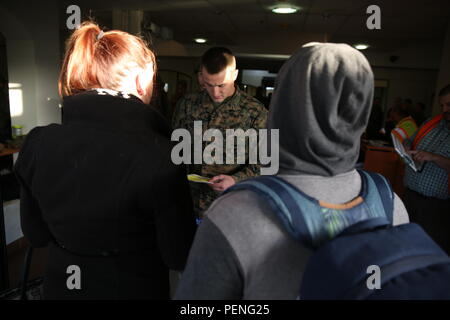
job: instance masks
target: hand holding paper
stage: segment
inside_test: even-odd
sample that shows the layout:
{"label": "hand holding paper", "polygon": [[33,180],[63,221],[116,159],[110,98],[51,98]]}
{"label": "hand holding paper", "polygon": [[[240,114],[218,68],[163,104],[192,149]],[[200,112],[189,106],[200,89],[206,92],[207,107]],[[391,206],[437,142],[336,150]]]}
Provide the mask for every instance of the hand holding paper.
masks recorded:
{"label": "hand holding paper", "polygon": [[213,184],[209,186],[215,191],[218,192],[222,192],[236,183],[233,177],[226,175],[219,175],[214,177],[209,181],[213,183]]}
{"label": "hand holding paper", "polygon": [[392,139],[394,147],[396,151],[400,156],[405,163],[412,168],[415,172],[419,172],[421,171],[423,166],[423,162],[421,162],[417,159],[413,159],[410,154],[412,154],[412,152],[416,152],[417,154],[417,151],[406,151],[404,146],[403,145],[397,138],[395,135],[391,134]]}
{"label": "hand holding paper", "polygon": [[414,161],[421,163],[423,163],[427,161],[433,162],[435,158],[435,155],[432,153],[424,151],[418,150],[414,150],[410,151],[407,151],[408,154],[412,156]]}

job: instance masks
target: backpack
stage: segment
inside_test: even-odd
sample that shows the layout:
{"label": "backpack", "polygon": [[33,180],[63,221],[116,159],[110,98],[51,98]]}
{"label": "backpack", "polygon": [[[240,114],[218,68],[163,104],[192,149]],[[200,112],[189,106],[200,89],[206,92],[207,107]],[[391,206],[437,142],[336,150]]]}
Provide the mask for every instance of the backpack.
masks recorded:
{"label": "backpack", "polygon": [[289,183],[276,176],[261,176],[240,182],[224,192],[226,193],[238,190],[251,190],[265,200],[291,236],[313,251],[304,271],[298,297],[305,300],[352,299],[450,299],[450,258],[426,233],[418,224],[410,223],[392,227],[393,217],[394,194],[386,179],[381,175],[364,171],[358,171],[362,180],[362,187],[359,196],[349,203],[332,207],[305,194]]}

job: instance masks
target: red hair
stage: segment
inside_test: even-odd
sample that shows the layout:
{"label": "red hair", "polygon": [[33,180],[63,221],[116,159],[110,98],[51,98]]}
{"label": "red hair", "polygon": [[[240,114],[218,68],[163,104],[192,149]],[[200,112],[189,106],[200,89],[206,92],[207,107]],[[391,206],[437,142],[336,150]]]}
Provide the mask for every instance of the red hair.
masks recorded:
{"label": "red hair", "polygon": [[61,97],[70,95],[95,88],[103,88],[117,90],[128,69],[138,66],[145,69],[148,63],[152,63],[154,74],[156,71],[156,65],[155,56],[142,39],[138,37],[122,31],[116,30],[105,32],[101,35],[102,30],[94,22],[84,22],[71,36],[67,41],[66,46],[66,52],[58,82],[59,93]]}

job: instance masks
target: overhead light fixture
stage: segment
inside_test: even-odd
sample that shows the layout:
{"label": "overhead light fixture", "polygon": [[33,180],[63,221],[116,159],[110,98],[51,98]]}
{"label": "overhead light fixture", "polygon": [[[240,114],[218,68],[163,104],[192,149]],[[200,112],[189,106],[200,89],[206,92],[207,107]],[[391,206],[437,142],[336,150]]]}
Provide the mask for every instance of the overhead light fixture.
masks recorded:
{"label": "overhead light fixture", "polygon": [[207,39],[201,38],[196,38],[194,39],[196,43],[206,43],[207,41]]}
{"label": "overhead light fixture", "polygon": [[368,44],[364,44],[360,43],[361,44],[355,44],[354,47],[359,50],[364,50],[368,48],[369,46]]}
{"label": "overhead light fixture", "polygon": [[300,9],[289,4],[283,4],[285,5],[280,5],[273,8],[272,11],[273,12],[279,14],[290,14],[295,13]]}

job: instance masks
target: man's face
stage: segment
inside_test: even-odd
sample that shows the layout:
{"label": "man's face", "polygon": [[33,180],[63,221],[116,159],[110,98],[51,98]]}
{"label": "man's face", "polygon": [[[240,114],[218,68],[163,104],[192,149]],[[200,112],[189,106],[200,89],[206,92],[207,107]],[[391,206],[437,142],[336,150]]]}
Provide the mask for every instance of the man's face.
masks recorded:
{"label": "man's face", "polygon": [[441,105],[445,120],[446,120],[449,125],[450,123],[450,94],[447,94],[447,95],[440,97],[439,96],[439,101],[440,105]]}
{"label": "man's face", "polygon": [[228,67],[222,71],[216,74],[209,74],[202,66],[201,75],[203,81],[203,85],[206,90],[213,101],[217,103],[221,103],[227,98],[233,95],[235,91],[234,83],[237,77],[238,71],[232,67]]}

